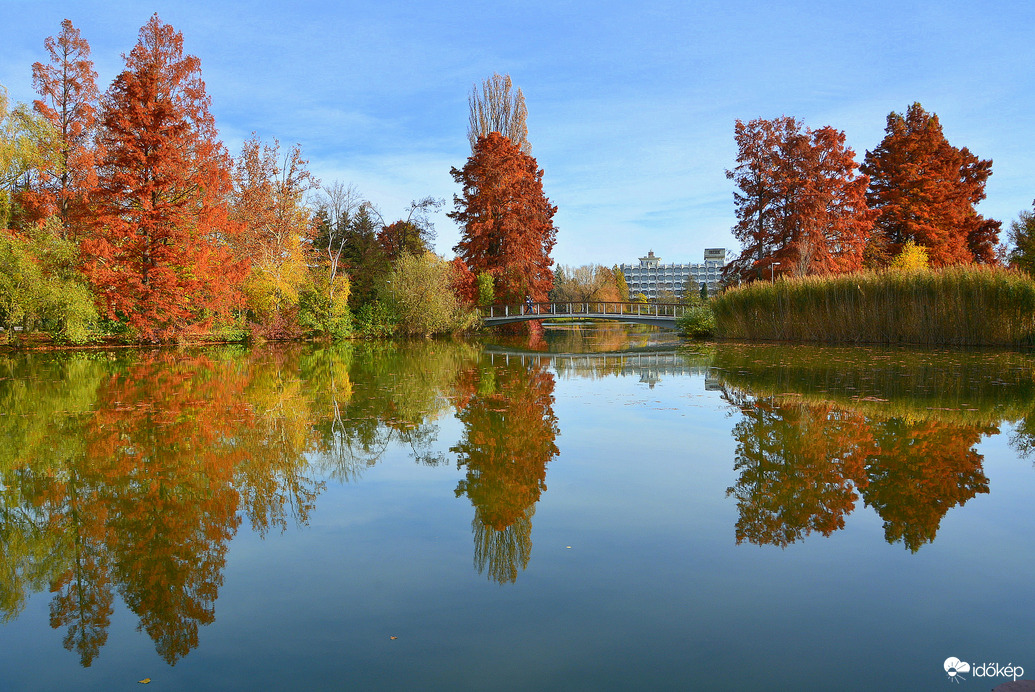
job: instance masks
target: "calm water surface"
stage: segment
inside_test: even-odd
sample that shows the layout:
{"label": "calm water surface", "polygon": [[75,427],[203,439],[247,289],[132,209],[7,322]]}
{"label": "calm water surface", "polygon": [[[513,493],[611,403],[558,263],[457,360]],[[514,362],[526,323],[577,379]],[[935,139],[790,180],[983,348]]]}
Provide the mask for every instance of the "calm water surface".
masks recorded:
{"label": "calm water surface", "polygon": [[949,679],[944,660],[1022,666],[1035,679],[1033,502],[1035,491],[1035,356],[1021,353],[680,344],[664,332],[604,326],[548,329],[545,339],[476,344],[431,343],[0,355],[0,689],[139,689],[137,681],[150,677],[152,689],[492,689],[913,690],[990,689],[1007,678]]}

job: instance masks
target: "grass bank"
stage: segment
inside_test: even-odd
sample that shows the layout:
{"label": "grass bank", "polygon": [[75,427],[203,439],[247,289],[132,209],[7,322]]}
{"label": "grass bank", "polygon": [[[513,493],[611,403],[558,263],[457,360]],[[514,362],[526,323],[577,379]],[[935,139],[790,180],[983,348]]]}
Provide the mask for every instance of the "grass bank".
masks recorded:
{"label": "grass bank", "polygon": [[1035,344],[1035,281],[1020,272],[990,267],[952,267],[939,270],[893,271],[758,282],[728,290],[711,301],[717,336],[730,339],[841,343],[1028,346]]}

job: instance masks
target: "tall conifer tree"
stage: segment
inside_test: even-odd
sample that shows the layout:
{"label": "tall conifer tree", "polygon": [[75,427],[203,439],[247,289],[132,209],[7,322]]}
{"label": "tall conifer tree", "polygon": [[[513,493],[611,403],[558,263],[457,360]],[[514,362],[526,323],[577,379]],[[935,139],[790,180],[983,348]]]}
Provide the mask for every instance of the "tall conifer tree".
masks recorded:
{"label": "tall conifer tree", "polygon": [[450,169],[454,179],[463,186],[462,196],[454,196],[454,211],[447,215],[462,225],[462,237],[454,250],[475,275],[486,271],[494,276],[496,298],[508,302],[521,302],[527,295],[536,301],[546,300],[553,283],[551,252],[556,240],[556,231],[552,219],[557,210],[543,192],[542,173],[533,157],[520,151],[517,145],[496,131],[478,139],[473,153],[462,170]]}
{"label": "tall conifer tree", "polygon": [[238,285],[244,273],[243,265],[233,260],[225,240],[240,228],[228,218],[228,196],[231,190],[230,158],[218,139],[197,57],[183,54],[183,36],[154,15],[140,31],[138,43],[126,58],[126,69],[117,77],[104,98],[100,140],[105,151],[101,164],[96,195],[97,224],[90,240],[84,243],[88,273],[109,316],[123,319],[145,339],[166,339],[203,327],[214,314],[226,311],[239,301]]}
{"label": "tall conifer tree", "polygon": [[985,197],[985,184],[991,173],[992,160],[980,160],[966,148],[960,149],[949,144],[944,135],[937,115],[926,112],[919,103],[913,103],[904,115],[894,112],[888,115],[885,137],[876,149],[867,153],[861,170],[871,177],[867,198],[871,206],[879,211],[872,252],[880,264],[891,260],[908,240],[912,240],[927,249],[931,267],[971,262],[994,263],[1000,221],[985,219],[975,211],[975,205]]}

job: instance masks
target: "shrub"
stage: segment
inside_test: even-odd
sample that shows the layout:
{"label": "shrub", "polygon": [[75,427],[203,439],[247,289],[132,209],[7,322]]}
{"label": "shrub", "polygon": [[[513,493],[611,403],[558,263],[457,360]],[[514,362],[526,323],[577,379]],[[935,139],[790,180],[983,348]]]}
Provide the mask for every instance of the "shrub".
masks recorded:
{"label": "shrub", "polygon": [[462,332],[473,328],[477,323],[477,313],[464,307],[452,290],[449,264],[431,252],[420,255],[403,255],[397,261],[383,290],[384,301],[396,318],[396,331],[402,335],[425,336]]}
{"label": "shrub", "polygon": [[689,306],[681,317],[677,319],[677,328],[685,335],[692,338],[704,338],[714,336],[717,324],[709,302],[701,302]]}
{"label": "shrub", "polygon": [[389,307],[380,301],[375,301],[363,304],[355,314],[354,333],[364,338],[371,339],[388,338],[394,334],[396,326],[396,320]]}

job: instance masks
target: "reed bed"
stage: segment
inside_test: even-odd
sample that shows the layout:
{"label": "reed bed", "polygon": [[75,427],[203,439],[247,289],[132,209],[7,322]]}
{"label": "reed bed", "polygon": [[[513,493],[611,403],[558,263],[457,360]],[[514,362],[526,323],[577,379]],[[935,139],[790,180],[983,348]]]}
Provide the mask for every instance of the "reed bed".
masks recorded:
{"label": "reed bed", "polygon": [[1035,282],[1025,274],[1002,268],[969,266],[936,270],[872,272],[752,283],[728,291],[712,300],[717,336],[730,339],[839,343],[1030,346],[1035,342]]}

